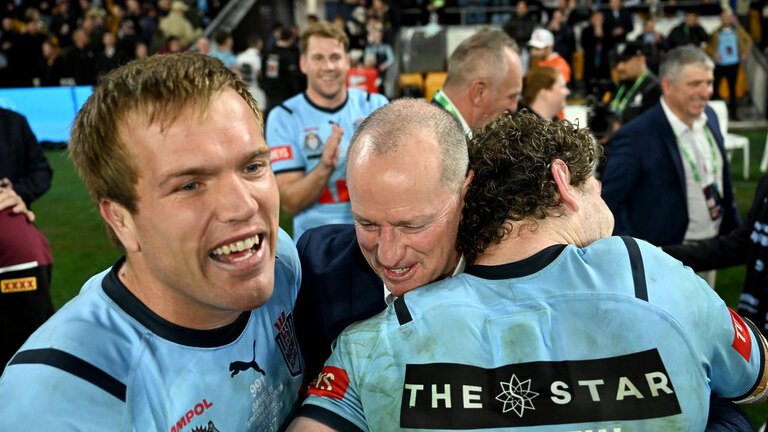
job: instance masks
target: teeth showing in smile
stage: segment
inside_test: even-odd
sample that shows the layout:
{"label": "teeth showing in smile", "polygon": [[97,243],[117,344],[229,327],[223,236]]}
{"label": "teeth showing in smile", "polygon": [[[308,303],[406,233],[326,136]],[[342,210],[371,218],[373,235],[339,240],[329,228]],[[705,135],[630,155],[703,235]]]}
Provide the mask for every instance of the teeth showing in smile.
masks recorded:
{"label": "teeth showing in smile", "polygon": [[396,274],[402,274],[406,272],[411,268],[409,267],[405,267],[407,268],[396,268],[388,269],[392,272]]}
{"label": "teeth showing in smile", "polygon": [[254,235],[253,237],[242,240],[226,245],[217,248],[211,253],[215,256],[227,255],[231,253],[240,252],[247,250],[251,248],[255,245],[258,245],[260,241],[258,235]]}

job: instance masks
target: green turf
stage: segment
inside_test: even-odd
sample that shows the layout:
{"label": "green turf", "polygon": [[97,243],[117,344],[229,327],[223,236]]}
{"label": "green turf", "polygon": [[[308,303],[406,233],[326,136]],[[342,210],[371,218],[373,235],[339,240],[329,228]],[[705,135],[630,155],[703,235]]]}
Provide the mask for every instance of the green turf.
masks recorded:
{"label": "green turf", "polygon": [[[46,153],[54,170],[53,187],[33,208],[37,216],[37,224],[49,239],[54,255],[52,294],[55,306],[59,307],[76,294],[80,287],[89,277],[113,264],[120,254],[119,250],[109,243],[97,211],[82,183],[75,173],[67,153],[63,151]],[[738,151],[734,156],[733,174],[737,203],[745,217],[752,200],[759,173],[759,164],[766,141],[766,131],[741,132],[750,138],[751,148],[751,176],[749,180],[742,180],[741,155]],[[745,271],[744,266],[718,271],[717,291],[732,308],[737,304]],[[756,425],[768,417],[768,404],[747,410]],[[291,233],[290,218],[281,215],[281,226]]]}

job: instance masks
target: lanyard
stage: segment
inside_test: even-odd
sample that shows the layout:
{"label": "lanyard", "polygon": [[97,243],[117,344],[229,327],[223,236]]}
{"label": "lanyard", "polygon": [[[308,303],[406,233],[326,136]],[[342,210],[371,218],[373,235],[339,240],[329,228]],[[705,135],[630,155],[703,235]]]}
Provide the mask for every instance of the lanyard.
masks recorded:
{"label": "lanyard", "polygon": [[440,106],[452,115],[460,122],[465,133],[466,134],[471,136],[471,131],[469,127],[461,114],[451,101],[443,94],[442,90],[438,90],[433,96],[433,100],[439,104]]}
{"label": "lanyard", "polygon": [[636,80],[623,99],[622,97],[626,88],[624,84],[622,84],[611,104],[611,109],[615,114],[621,115],[629,102],[646,79],[648,75],[648,70],[646,69]]}
{"label": "lanyard", "polygon": [[[676,137],[679,146],[692,171],[695,181],[700,184],[702,179],[701,175],[692,156],[686,146],[680,144],[678,137]],[[708,142],[713,165],[712,174],[716,175],[718,168],[715,146],[710,132],[707,126],[704,126],[704,134]]]}

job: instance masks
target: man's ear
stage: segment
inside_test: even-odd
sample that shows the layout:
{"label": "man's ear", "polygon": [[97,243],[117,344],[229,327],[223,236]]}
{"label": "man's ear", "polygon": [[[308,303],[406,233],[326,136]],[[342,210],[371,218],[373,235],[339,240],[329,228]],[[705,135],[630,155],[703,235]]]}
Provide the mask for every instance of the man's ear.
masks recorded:
{"label": "man's ear", "polygon": [[130,211],[120,204],[104,198],[100,200],[98,205],[101,216],[110,227],[115,234],[127,253],[140,251],[140,248],[134,218]]}
{"label": "man's ear", "polygon": [[461,190],[461,199],[463,203],[464,201],[470,185],[474,177],[474,172],[471,168],[467,173],[466,177]]}
{"label": "man's ear", "polygon": [[670,93],[671,85],[671,81],[668,79],[661,79],[660,82],[660,86],[662,90],[662,94],[668,94]]}
{"label": "man's ear", "polygon": [[490,90],[488,84],[485,80],[481,79],[476,79],[470,84],[469,93],[470,99],[474,107],[481,104],[484,96]]}
{"label": "man's ear", "polygon": [[551,173],[558,189],[558,192],[562,200],[564,205],[574,212],[578,212],[579,208],[579,204],[577,200],[576,191],[574,187],[570,184],[571,174],[567,165],[565,162],[559,159],[555,159],[551,165]]}
{"label": "man's ear", "polygon": [[299,64],[301,72],[305,75],[306,75],[306,57],[303,53],[301,56],[300,54],[300,60]]}

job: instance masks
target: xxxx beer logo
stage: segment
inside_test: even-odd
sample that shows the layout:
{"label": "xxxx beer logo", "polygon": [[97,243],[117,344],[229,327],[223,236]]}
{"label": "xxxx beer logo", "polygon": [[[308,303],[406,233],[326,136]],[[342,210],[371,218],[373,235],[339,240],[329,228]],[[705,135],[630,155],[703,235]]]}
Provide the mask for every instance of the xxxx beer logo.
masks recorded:
{"label": "xxxx beer logo", "polygon": [[4,280],[0,280],[0,292],[4,294],[22,292],[33,291],[37,290],[37,281],[36,277],[25,277],[23,278],[10,279]]}

